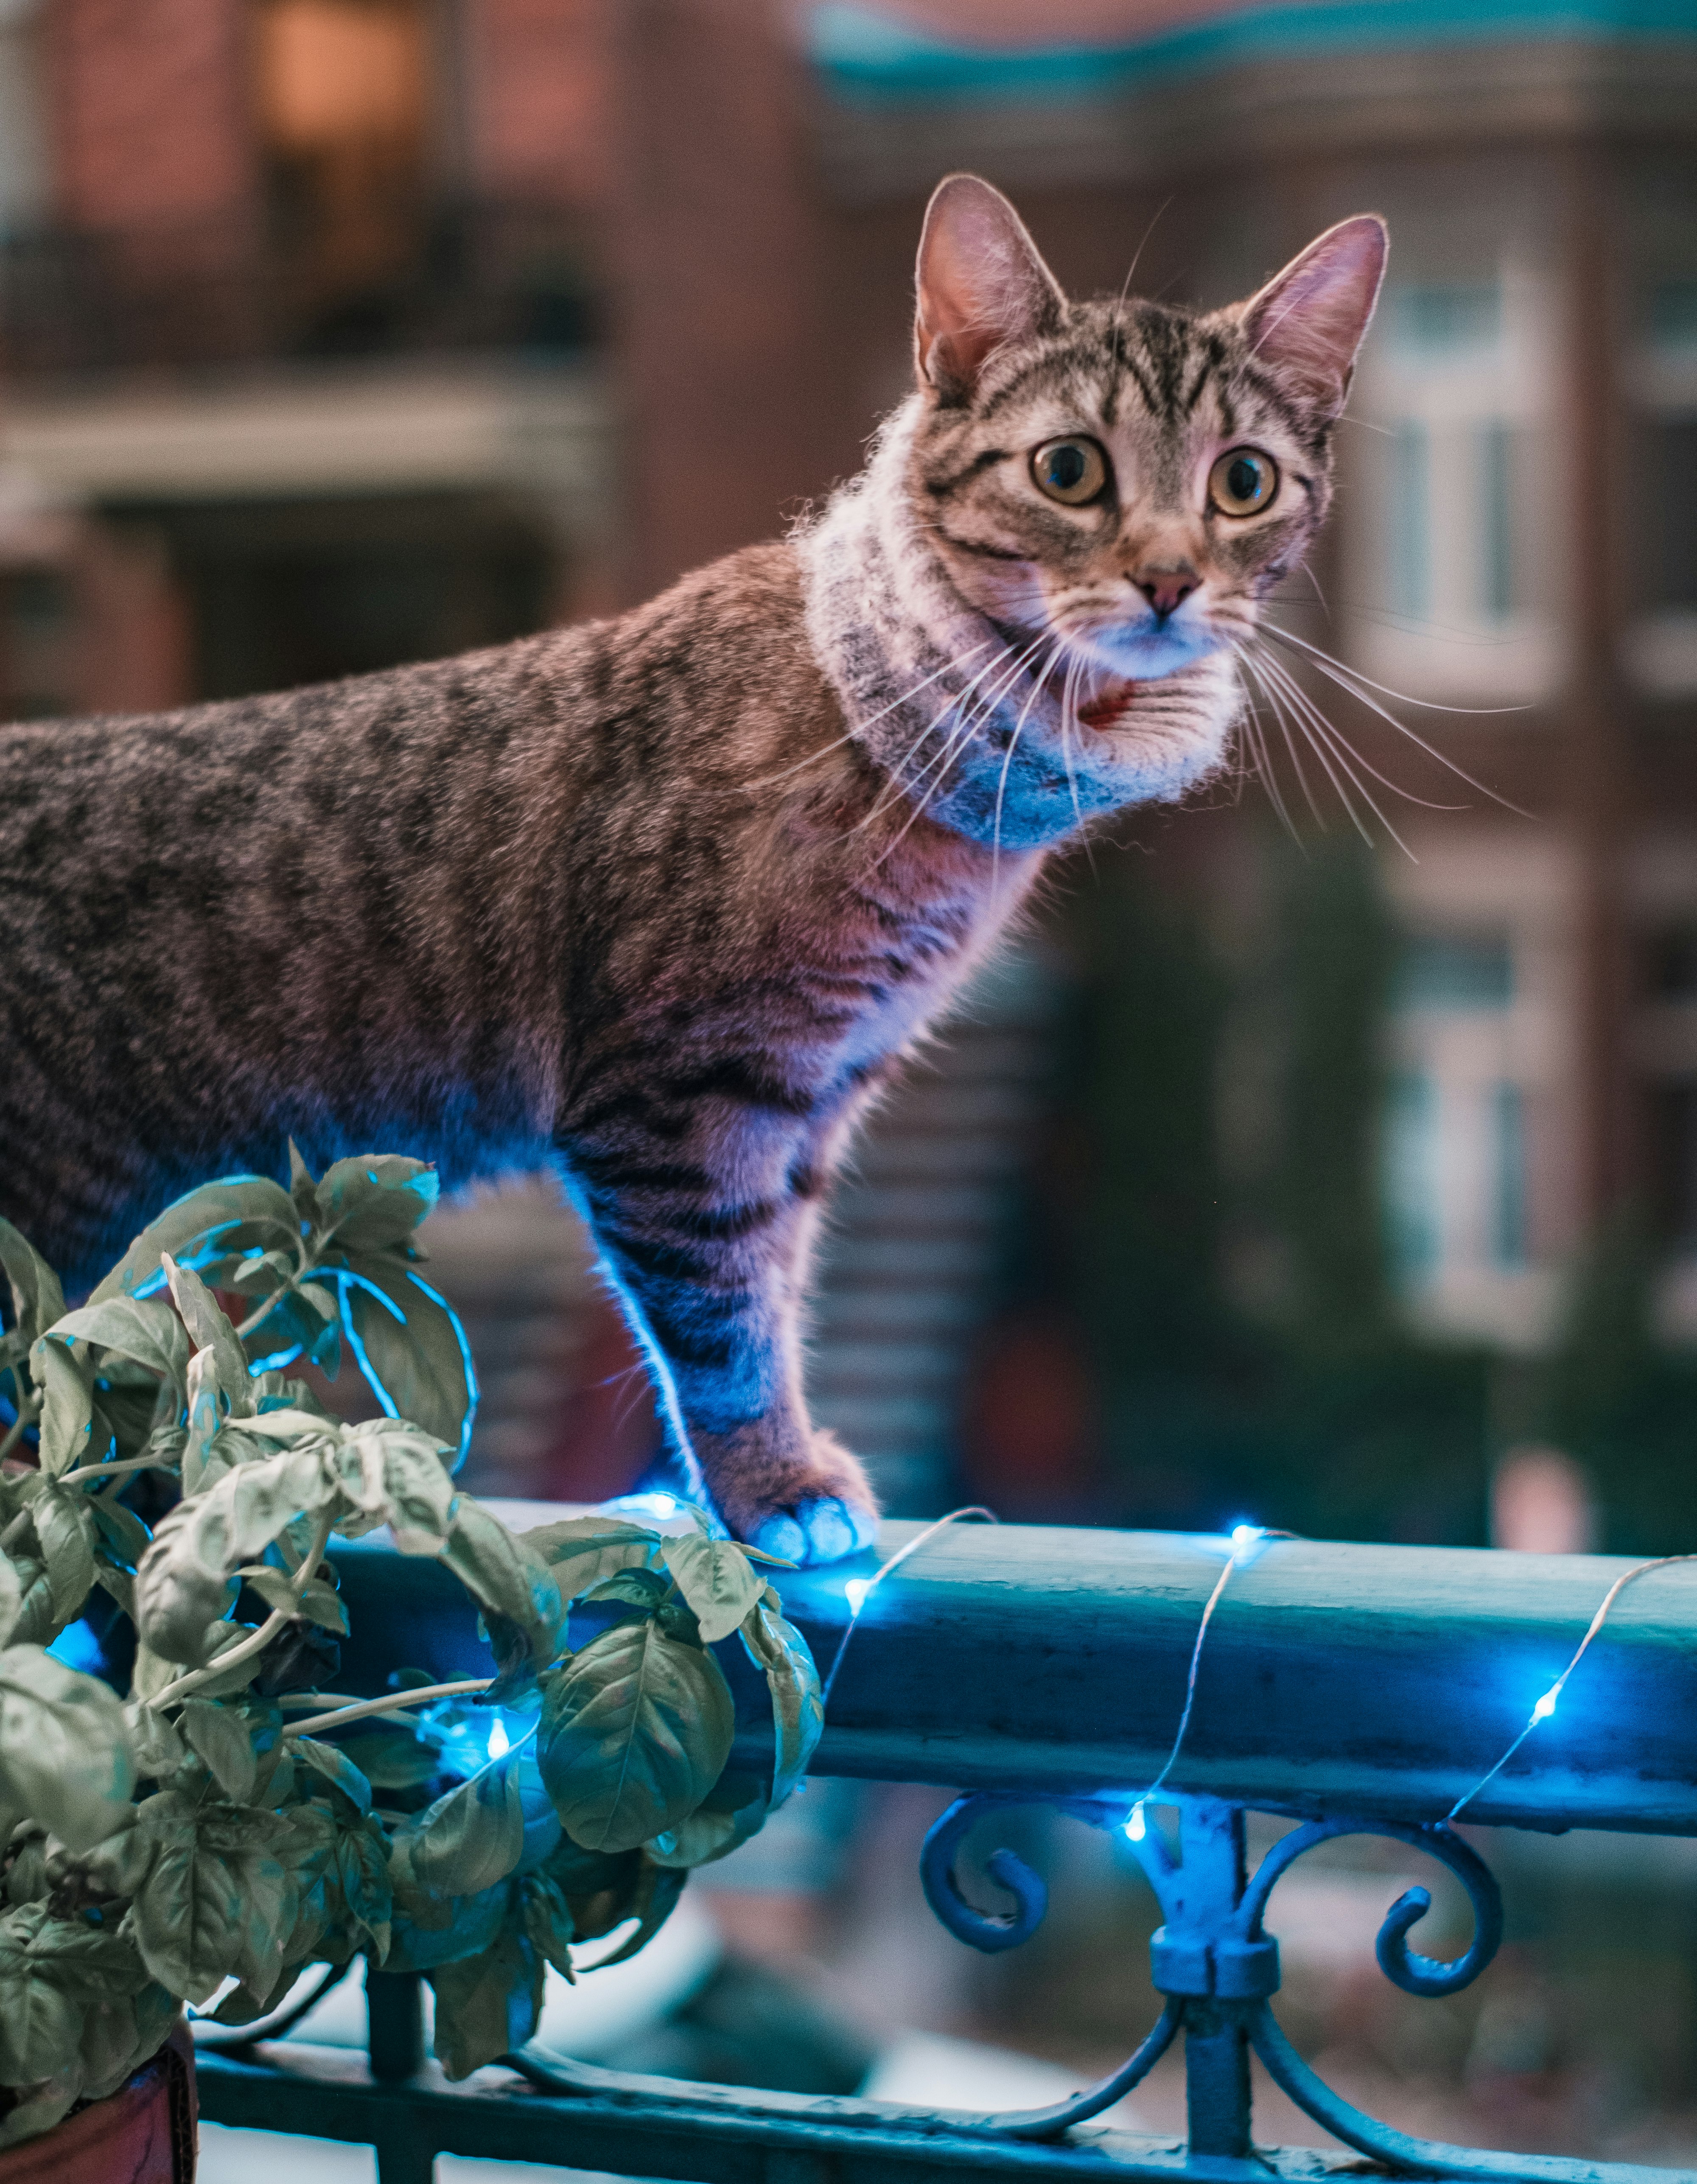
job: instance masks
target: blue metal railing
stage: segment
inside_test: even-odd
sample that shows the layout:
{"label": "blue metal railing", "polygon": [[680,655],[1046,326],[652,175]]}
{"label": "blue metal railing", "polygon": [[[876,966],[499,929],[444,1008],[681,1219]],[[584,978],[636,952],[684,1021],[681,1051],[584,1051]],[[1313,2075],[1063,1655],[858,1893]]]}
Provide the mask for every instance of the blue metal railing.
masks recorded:
{"label": "blue metal railing", "polygon": [[[202,2109],[212,2119],[375,2143],[382,2184],[423,2184],[436,2152],[460,2152],[715,2184],[941,2179],[946,2175],[1201,2179],[1227,2184],[1379,2163],[1389,2173],[1515,2184],[1665,2184],[1673,2171],[1443,2147],[1410,2138],[1352,2109],[1313,2074],[1278,2029],[1275,1883],[1305,1851],[1338,1834],[1384,1835],[1428,1853],[1459,1880],[1473,1908],[1473,1939],[1454,1964],[1424,1957],[1409,1939],[1431,1899],[1416,1887],[1388,1908],[1377,1944],[1384,1975],[1411,1995],[1452,1994],[1484,1969],[1502,1933],[1496,1882],[1444,1818],[1464,1798],[1469,1821],[1697,1835],[1697,1569],[1655,1569],[1625,1591],[1555,1710],[1498,1772],[1491,1771],[1572,1658],[1621,1562],[1265,1540],[1234,1561],[1199,1652],[1196,1633],[1229,1551],[1218,1538],[1016,1528],[958,1528],[932,1539],[853,1615],[848,1586],[912,1539],[914,1528],[888,1525],[873,1557],[784,1579],[785,1606],[825,1662],[854,1622],[813,1772],[956,1785],[964,1791],[928,1839],[921,1869],[931,1904],[956,1937],[977,1948],[1016,1947],[1043,1916],[1043,1885],[1006,1851],[988,1862],[1016,1908],[999,1917],[975,1909],[954,1882],[953,1856],[969,1825],[1001,1806],[1046,1803],[1128,1841],[1161,1904],[1150,1977],[1164,2003],[1155,2028],[1121,2070],[1050,2110],[982,2117],[645,2079],[529,2053],[456,2087],[424,2059],[420,1987],[410,1976],[374,1975],[369,2058],[275,2043],[202,2059]],[[385,1652],[448,1678],[483,1658],[463,1591],[436,1566],[362,1544],[338,1557],[355,1630],[382,1631]],[[1188,2139],[1182,2149],[1093,2123],[1182,2038],[1188,2089]],[[1255,2146],[1249,2089],[1252,2052],[1288,2097],[1353,2152],[1330,2157]],[[1243,1818],[1251,1808],[1299,1820],[1249,1873]],[[1175,1843],[1138,1802],[1168,1766],[1159,1802],[1177,1813]],[[752,1690],[738,1761],[759,1765],[764,1731]],[[345,1662],[349,1689],[376,1664]]]}

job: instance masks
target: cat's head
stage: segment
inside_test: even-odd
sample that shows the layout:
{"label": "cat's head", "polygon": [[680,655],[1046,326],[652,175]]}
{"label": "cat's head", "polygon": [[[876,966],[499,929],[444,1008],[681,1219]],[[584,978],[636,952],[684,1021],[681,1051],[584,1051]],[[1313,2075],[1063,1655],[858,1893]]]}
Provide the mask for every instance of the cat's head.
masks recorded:
{"label": "cat's head", "polygon": [[1206,313],[1129,298],[1069,302],[1009,202],[982,180],[957,175],[938,187],[927,213],[918,260],[915,357],[921,399],[910,453],[911,505],[958,594],[1004,630],[1053,638],[1054,678],[1097,780],[1123,770],[1132,795],[1178,793],[1223,757],[1238,702],[1230,647],[1252,631],[1262,601],[1305,554],[1330,500],[1330,441],[1382,281],[1388,242],[1383,220],[1369,214],[1333,226],[1247,301]]}

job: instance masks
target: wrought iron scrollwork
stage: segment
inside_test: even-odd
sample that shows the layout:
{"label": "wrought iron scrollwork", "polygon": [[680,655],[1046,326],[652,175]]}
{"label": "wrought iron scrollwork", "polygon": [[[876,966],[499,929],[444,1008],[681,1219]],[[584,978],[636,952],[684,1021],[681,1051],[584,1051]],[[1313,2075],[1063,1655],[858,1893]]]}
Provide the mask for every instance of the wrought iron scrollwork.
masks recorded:
{"label": "wrought iron scrollwork", "polygon": [[1474,1930],[1466,1950],[1448,1963],[1411,1949],[1407,1936],[1432,1905],[1427,1889],[1410,1886],[1389,1907],[1377,1936],[1376,1954],[1385,1975],[1406,1993],[1424,1997],[1446,1997],[1469,1985],[1493,1959],[1503,1936],[1503,1904],[1494,1877],[1471,1847],[1448,1826],[1339,1818],[1300,1825],[1272,1847],[1251,1879],[1244,1870],[1243,1810],[1211,1799],[1176,1796],[1181,1837],[1177,1858],[1140,1806],[1128,1825],[1124,1803],[990,1793],[959,1798],[931,1830],[921,1858],[921,1878],[932,1909],[952,1934],[982,1951],[1002,1951],[1030,1938],[1043,1918],[1048,1895],[1041,1880],[1009,1849],[995,1849],[984,1862],[989,1876],[1015,1899],[1012,1913],[986,1913],[966,1900],[954,1875],[955,1857],[968,1830],[989,1812],[1022,1803],[1046,1803],[1099,1827],[1123,1827],[1164,1913],[1151,1946],[1153,1982],[1166,1998],[1159,2023],[1122,2069],[1054,2108],[984,2120],[1010,2137],[1051,2140],[1118,2100],[1143,2077],[1182,2028],[1190,2042],[1192,2151],[1249,2153],[1248,2072],[1219,2068],[1221,2035],[1259,2053],[1277,2084],[1316,2122],[1348,2144],[1410,2174],[1463,2176],[1509,2184],[1544,2173],[1536,2162],[1412,2139],[1357,2111],[1326,2086],[1290,2046],[1268,2006],[1280,1981],[1277,1946],[1262,1924],[1273,1888],[1298,1859],[1326,1840],[1364,1834],[1403,1842],[1441,1863],[1463,1886],[1472,1908]]}
{"label": "wrought iron scrollwork", "polygon": [[1407,1889],[1388,1910],[1376,1941],[1377,1959],[1388,1979],[1403,1991],[1417,1997],[1438,1997],[1453,1994],[1472,1983],[1495,1956],[1503,1936],[1503,1909],[1499,1889],[1489,1870],[1469,1845],[1443,1822],[1418,1827],[1394,1822],[1338,1819],[1310,1823],[1295,1829],[1271,1849],[1244,1892],[1238,1914],[1249,1936],[1260,1936],[1266,1904],[1274,1886],[1296,1859],[1324,1841],[1365,1833],[1406,1843],[1444,1864],[1458,1880],[1468,1896],[1474,1919],[1474,1935],[1465,1953],[1449,1963],[1410,1950],[1406,1939],[1409,1930],[1431,1908],[1431,1893],[1422,1886]]}
{"label": "wrought iron scrollwork", "polygon": [[1004,1847],[994,1850],[985,1862],[990,1878],[1015,1899],[1012,1914],[987,1913],[972,1905],[960,1891],[954,1870],[955,1855],[965,1836],[987,1810],[1011,1803],[1032,1802],[980,1794],[959,1797],[928,1830],[921,1856],[921,1880],[927,1902],[940,1923],[959,1940],[983,1953],[999,1953],[1024,1943],[1037,1930],[1048,1909],[1047,1886],[1017,1854]]}

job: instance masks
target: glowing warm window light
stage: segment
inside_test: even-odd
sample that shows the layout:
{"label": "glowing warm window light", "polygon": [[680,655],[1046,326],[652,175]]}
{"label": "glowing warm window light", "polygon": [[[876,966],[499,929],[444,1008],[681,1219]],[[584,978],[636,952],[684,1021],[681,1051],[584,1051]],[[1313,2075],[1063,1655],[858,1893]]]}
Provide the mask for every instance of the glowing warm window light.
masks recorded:
{"label": "glowing warm window light", "polygon": [[426,97],[424,42],[417,14],[410,5],[370,4],[370,0],[273,0],[258,19],[262,118],[268,137],[281,149],[303,153],[355,140],[405,142],[421,131]]}

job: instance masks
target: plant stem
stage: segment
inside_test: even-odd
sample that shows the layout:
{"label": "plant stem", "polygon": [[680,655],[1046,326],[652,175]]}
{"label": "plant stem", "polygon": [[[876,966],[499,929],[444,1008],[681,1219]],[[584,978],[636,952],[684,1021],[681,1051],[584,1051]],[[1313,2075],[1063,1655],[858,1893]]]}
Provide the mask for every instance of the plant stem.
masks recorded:
{"label": "plant stem", "polygon": [[294,1619],[282,1611],[275,1611],[246,1640],[219,1655],[209,1664],[180,1677],[152,1698],[148,1703],[155,1711],[176,1702],[264,1649],[278,1632]]}
{"label": "plant stem", "polygon": [[283,1300],[295,1291],[311,1268],[310,1264],[303,1264],[269,1298],[236,1327],[235,1332],[243,1342],[257,1329]]}
{"label": "plant stem", "polygon": [[488,1689],[494,1678],[465,1680],[389,1695],[342,1706],[286,1726],[283,1733],[287,1737],[314,1734],[331,1725],[343,1725],[357,1719],[398,1711],[442,1697],[456,1696]]}
{"label": "plant stem", "polygon": [[104,1480],[150,1468],[169,1468],[169,1459],[144,1457],[114,1463],[103,1463],[81,1467],[61,1476],[57,1483],[64,1486],[92,1479]]}
{"label": "plant stem", "polygon": [[33,1415],[27,1409],[20,1408],[14,1422],[0,1441],[0,1460],[3,1460],[19,1441],[29,1424],[35,1422]]}
{"label": "plant stem", "polygon": [[[291,1614],[277,1609],[246,1640],[214,1658],[209,1663],[176,1680],[148,1702],[155,1711],[176,1702],[259,1653],[281,1630],[295,1619]],[[333,1521],[328,1513],[316,1518],[313,1543],[292,1582],[294,1599],[299,1600],[323,1556]]]}

